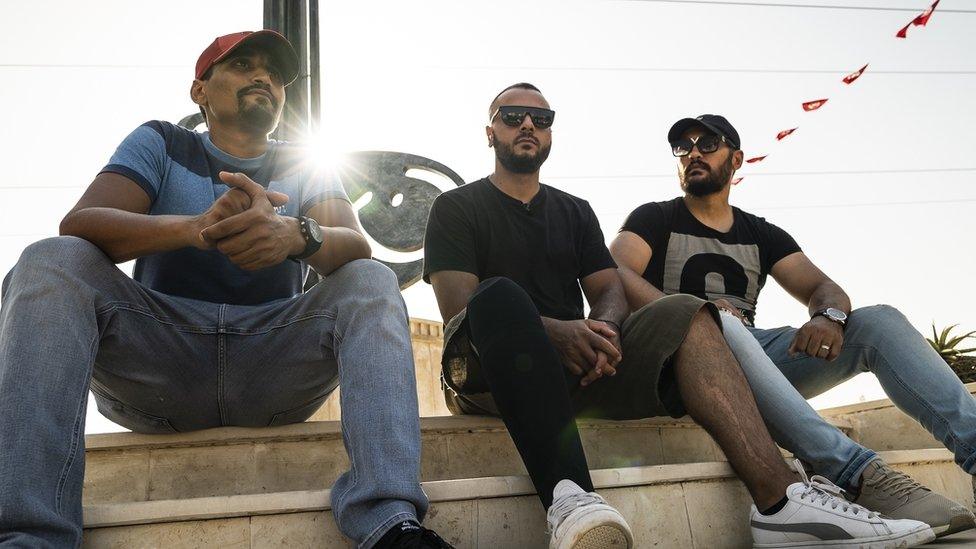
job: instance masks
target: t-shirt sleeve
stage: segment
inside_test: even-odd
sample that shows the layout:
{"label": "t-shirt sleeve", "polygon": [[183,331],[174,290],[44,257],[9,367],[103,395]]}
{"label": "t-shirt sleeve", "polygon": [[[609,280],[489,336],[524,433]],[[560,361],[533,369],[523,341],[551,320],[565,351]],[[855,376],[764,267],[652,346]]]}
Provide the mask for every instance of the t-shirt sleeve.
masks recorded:
{"label": "t-shirt sleeve", "polygon": [[167,158],[166,149],[166,143],[159,123],[153,122],[147,122],[137,128],[124,139],[100,173],[117,173],[130,179],[139,185],[147,194],[152,202],[156,200],[162,183]]}
{"label": "t-shirt sleeve", "polygon": [[617,267],[606,245],[604,236],[595,213],[590,205],[584,202],[585,208],[585,222],[581,248],[578,278],[582,279],[591,274],[605,269]]}
{"label": "t-shirt sleeve", "polygon": [[778,261],[791,254],[802,251],[800,247],[791,235],[781,228],[771,223],[766,222],[766,229],[765,246],[766,265],[764,269],[766,275]]}
{"label": "t-shirt sleeve", "polygon": [[308,210],[317,204],[330,199],[338,199],[351,202],[346,192],[338,171],[327,167],[322,167],[311,170],[302,190],[303,199],[300,209],[301,215],[305,214]]}
{"label": "t-shirt sleeve", "polygon": [[648,203],[640,206],[630,213],[620,228],[620,232],[626,231],[634,233],[641,237],[653,250],[660,246],[670,232],[667,216],[659,203]]}
{"label": "t-shirt sleeve", "polygon": [[443,193],[435,199],[430,211],[426,228],[424,243],[424,263],[423,280],[429,283],[431,273],[448,270],[468,272],[479,276],[477,260],[473,220],[467,217],[463,209],[449,193]]}

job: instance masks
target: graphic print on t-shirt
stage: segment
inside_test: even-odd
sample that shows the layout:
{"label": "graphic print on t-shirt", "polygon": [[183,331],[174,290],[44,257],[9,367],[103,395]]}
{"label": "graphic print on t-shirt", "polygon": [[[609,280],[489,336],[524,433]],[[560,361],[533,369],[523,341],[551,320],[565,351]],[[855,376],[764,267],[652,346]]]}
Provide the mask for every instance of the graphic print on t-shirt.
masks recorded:
{"label": "graphic print on t-shirt", "polygon": [[725,244],[716,239],[671,232],[667,248],[662,291],[667,294],[682,293],[705,296],[710,300],[724,298],[740,309],[752,310],[758,296],[761,267],[759,248],[757,244]]}

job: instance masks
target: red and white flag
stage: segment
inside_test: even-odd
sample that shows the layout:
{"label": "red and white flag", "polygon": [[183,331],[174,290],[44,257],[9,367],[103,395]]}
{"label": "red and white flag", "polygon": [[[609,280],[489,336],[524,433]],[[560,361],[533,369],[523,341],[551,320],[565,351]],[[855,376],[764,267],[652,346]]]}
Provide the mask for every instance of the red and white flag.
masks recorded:
{"label": "red and white flag", "polygon": [[931,6],[922,13],[914,18],[914,19],[896,33],[896,38],[907,38],[907,32],[910,26],[926,26],[940,1],[941,0],[936,0]]}
{"label": "red and white flag", "polygon": [[776,139],[779,141],[783,139],[793,133],[797,128],[794,128],[782,131],[777,134]]}
{"label": "red and white flag", "polygon": [[919,26],[925,26],[935,10],[940,1],[941,0],[936,0],[930,7],[912,21],[912,25]]}
{"label": "red and white flag", "polygon": [[846,84],[851,84],[861,76],[864,72],[868,66],[866,63],[862,68],[844,77],[842,81]]}
{"label": "red and white flag", "polygon": [[751,158],[746,160],[746,163],[755,163],[759,162],[763,160],[768,156],[766,155],[762,155],[764,156],[759,156]]}
{"label": "red and white flag", "polygon": [[828,100],[826,97],[822,99],[816,100],[803,103],[802,107],[804,111],[808,112],[816,110],[822,107]]}
{"label": "red and white flag", "polygon": [[744,178],[745,177],[736,177],[738,178],[733,178],[731,182],[733,184],[731,185],[736,185],[740,183]]}

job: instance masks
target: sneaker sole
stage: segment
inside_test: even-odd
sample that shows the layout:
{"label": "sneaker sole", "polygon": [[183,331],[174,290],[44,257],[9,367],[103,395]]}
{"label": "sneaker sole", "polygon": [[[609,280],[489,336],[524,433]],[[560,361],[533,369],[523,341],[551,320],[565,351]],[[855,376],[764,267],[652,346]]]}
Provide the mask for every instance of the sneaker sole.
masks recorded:
{"label": "sneaker sole", "polygon": [[948,524],[932,528],[937,537],[941,537],[949,535],[971,529],[976,528],[976,523],[971,515],[962,514],[953,517]]}
{"label": "sneaker sole", "polygon": [[932,529],[928,527],[923,529],[914,530],[895,538],[885,538],[881,537],[869,539],[843,540],[804,541],[779,544],[753,544],[754,549],[777,549],[781,548],[800,549],[810,548],[819,549],[826,547],[838,547],[846,549],[906,549],[932,541],[937,537]]}
{"label": "sneaker sole", "polygon": [[591,512],[575,515],[570,515],[562,526],[560,534],[550,545],[550,549],[633,549],[632,534],[622,525],[618,522],[619,518],[614,514],[604,510],[597,510]]}

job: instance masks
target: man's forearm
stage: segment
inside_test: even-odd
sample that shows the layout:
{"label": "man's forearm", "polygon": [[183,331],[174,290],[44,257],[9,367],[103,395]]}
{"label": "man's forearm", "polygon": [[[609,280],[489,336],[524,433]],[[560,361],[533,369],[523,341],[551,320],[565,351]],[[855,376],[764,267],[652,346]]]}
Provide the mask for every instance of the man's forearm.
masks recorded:
{"label": "man's forearm", "polygon": [[97,246],[116,263],[120,263],[155,253],[170,251],[193,245],[199,229],[195,228],[195,216],[140,214],[113,208],[95,207],[83,209],[73,212],[64,219],[60,226],[60,235],[75,236],[89,241]]}
{"label": "man's forearm", "polygon": [[811,295],[808,305],[809,314],[812,316],[818,312],[829,307],[839,309],[849,314],[851,310],[851,305],[849,297],[843,289],[836,283],[828,280],[821,283]]}
{"label": "man's forearm", "polygon": [[345,227],[322,227],[323,239],[323,244],[318,252],[305,260],[320,275],[325,276],[349,262],[358,259],[367,259],[371,257],[371,249],[364,236],[352,229]]}
{"label": "man's forearm", "polygon": [[635,311],[648,304],[666,295],[642,277],[630,269],[623,267],[619,267],[618,271],[626,298],[626,300],[630,307],[631,311]]}
{"label": "man's forearm", "polygon": [[596,320],[606,320],[616,324],[616,328],[619,330],[625,320],[630,313],[627,300],[625,296],[624,290],[619,280],[615,280],[612,284],[608,284],[600,296],[592,303],[589,318]]}

